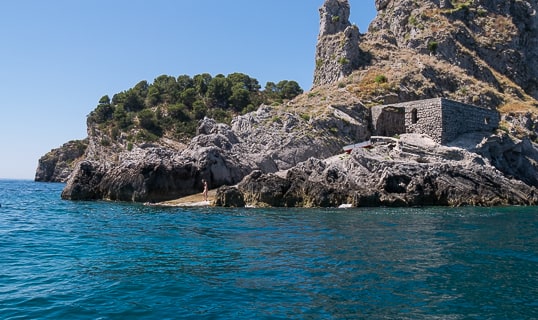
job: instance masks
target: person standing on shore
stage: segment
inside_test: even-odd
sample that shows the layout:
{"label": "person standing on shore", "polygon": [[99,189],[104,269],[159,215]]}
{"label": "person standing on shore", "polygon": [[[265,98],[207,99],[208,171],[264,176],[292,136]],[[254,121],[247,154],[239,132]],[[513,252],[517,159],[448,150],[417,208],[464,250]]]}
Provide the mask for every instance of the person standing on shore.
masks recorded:
{"label": "person standing on shore", "polygon": [[208,201],[208,188],[207,181],[204,179],[202,179],[202,182],[204,187],[203,191],[204,201]]}

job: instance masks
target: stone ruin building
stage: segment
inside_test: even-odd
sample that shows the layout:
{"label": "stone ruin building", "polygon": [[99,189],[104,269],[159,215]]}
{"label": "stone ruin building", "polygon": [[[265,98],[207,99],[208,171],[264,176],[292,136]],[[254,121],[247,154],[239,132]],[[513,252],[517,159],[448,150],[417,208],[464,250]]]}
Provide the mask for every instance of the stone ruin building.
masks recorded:
{"label": "stone ruin building", "polygon": [[500,120],[500,116],[497,111],[466,104],[443,98],[430,99],[387,105],[375,106],[371,108],[372,126],[372,135],[383,136],[392,136],[405,133],[414,133],[427,134],[435,141],[442,144],[452,141],[462,134],[472,132],[490,132],[498,128]]}
{"label": "stone ruin building", "polygon": [[[452,141],[460,135],[465,133],[482,131],[490,132],[499,127],[500,116],[497,111],[458,102],[442,98],[431,99],[371,107],[372,136],[392,136],[405,133],[414,133],[427,134],[435,141],[442,144]],[[314,73],[314,86],[333,84],[349,75],[355,70],[364,65],[363,57],[359,45],[361,38],[358,28],[349,22],[350,12],[349,0],[325,0],[320,10],[320,28],[316,50],[316,69]],[[450,0],[435,0],[440,8],[452,8]],[[376,6],[378,10],[385,8],[391,1],[387,0],[376,0]]]}

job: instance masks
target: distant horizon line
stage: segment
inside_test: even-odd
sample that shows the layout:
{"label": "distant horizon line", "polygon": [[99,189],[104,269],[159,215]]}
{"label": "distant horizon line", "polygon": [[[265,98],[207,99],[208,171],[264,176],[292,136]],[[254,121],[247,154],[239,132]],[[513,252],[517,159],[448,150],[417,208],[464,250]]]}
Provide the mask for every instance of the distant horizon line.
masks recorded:
{"label": "distant horizon line", "polygon": [[31,178],[6,178],[0,177],[0,181],[26,181],[30,182],[47,183],[61,183],[66,184],[63,182],[49,182],[39,181],[35,181],[35,179]]}

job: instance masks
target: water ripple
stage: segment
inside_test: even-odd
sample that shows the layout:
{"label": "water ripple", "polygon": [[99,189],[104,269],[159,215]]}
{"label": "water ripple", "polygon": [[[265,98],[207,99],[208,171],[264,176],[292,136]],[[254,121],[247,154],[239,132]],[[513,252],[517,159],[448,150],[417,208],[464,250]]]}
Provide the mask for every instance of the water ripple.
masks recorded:
{"label": "water ripple", "polygon": [[105,202],[71,202],[58,200],[62,185],[26,182],[0,181],[0,268],[0,313],[3,319],[250,319],[349,319],[364,318],[387,319],[529,319],[538,317],[538,210],[533,207],[487,208],[335,209],[266,209],[156,208]]}

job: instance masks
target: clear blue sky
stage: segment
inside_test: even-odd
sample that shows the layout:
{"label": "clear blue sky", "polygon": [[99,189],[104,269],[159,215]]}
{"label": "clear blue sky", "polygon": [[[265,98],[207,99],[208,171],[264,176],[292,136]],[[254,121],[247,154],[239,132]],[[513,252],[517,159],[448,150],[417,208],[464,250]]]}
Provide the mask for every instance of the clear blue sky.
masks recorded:
{"label": "clear blue sky", "polygon": [[[0,178],[33,179],[39,157],[68,141],[86,137],[86,116],[97,104],[100,97],[117,93],[130,88],[143,79],[151,82],[158,76],[164,74],[176,76],[184,74],[191,76],[206,72],[213,75],[241,72],[257,79],[263,87],[268,81],[295,80],[306,90],[310,89],[313,75],[315,46],[319,27],[319,8],[324,0],[150,0],[4,0],[0,4]],[[361,32],[366,32],[368,25],[375,15],[374,0],[351,0],[351,22],[357,24]]]}

